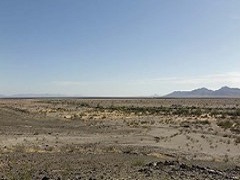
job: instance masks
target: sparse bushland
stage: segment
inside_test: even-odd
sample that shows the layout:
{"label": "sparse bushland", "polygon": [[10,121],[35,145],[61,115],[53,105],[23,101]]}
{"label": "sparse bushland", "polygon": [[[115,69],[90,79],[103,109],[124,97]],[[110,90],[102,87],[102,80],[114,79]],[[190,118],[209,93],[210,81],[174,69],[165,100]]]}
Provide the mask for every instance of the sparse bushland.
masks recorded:
{"label": "sparse bushland", "polygon": [[210,108],[206,108],[188,107],[178,106],[166,107],[160,106],[162,107],[131,107],[121,106],[101,107],[101,106],[96,108],[101,109],[112,111],[111,112],[117,111],[120,112],[127,114],[131,114],[131,113],[139,116],[152,115],[169,115],[188,116],[195,116],[199,117],[203,115],[205,115],[206,118],[208,113],[210,115],[208,116],[225,118],[228,117],[235,118],[240,116],[240,109],[232,108],[228,109],[214,108],[216,109]]}
{"label": "sparse bushland", "polygon": [[239,119],[226,119],[222,120],[218,120],[217,125],[221,127],[226,130],[226,129],[230,129],[231,132],[238,134],[240,133],[240,123]]}
{"label": "sparse bushland", "polygon": [[[181,105],[183,101],[197,102],[194,100],[178,100],[175,105],[164,105],[165,99],[157,102],[163,102],[163,107],[154,100],[149,103],[142,104],[146,100],[138,100],[131,104],[123,103],[128,101],[115,102],[119,100],[77,100],[64,99],[60,100],[45,100],[38,104],[28,102],[22,106],[21,102],[5,105],[19,108],[20,110],[14,109],[0,108],[1,133],[0,168],[0,176],[7,175],[7,171],[11,173],[6,179],[41,179],[92,179],[198,179],[225,179],[235,177],[240,173],[238,168],[232,173],[228,171],[214,171],[210,168],[217,166],[222,167],[223,160],[234,165],[240,163],[238,154],[240,148],[238,108],[230,108],[224,99],[222,104],[214,106],[199,106],[200,99],[194,106],[186,104]],[[209,163],[199,168],[198,164],[203,159],[203,163],[214,158],[214,166]],[[38,116],[32,116],[31,112],[34,108]],[[30,114],[21,112],[22,108],[29,110]],[[164,163],[158,162],[166,159],[171,160]],[[25,162],[31,166],[23,167]],[[172,163],[176,158],[178,162]],[[213,100],[208,100],[209,105]],[[224,160],[223,154],[227,155]]]}
{"label": "sparse bushland", "polygon": [[212,123],[208,120],[196,120],[192,121],[183,121],[179,124],[183,127],[190,127],[190,125],[194,125],[198,127],[197,125],[209,125]]}
{"label": "sparse bushland", "polygon": [[[105,101],[97,101],[91,100],[87,101],[62,99],[56,99],[54,100],[41,100],[36,102],[44,104],[49,104],[49,106],[54,105],[56,108],[51,109],[51,112],[59,111],[60,107],[62,112],[68,112],[72,110],[71,108],[74,107],[78,110],[88,111],[89,109],[93,113],[96,111],[103,112],[107,111],[109,113],[120,113],[124,115],[128,115],[130,114],[136,116],[161,116],[159,115],[167,116],[176,115],[174,116],[189,117],[196,117],[207,118],[211,117],[219,119],[237,119],[240,115],[240,109],[238,106],[232,107],[225,107],[227,106],[219,107],[207,107],[189,106],[176,104],[176,105],[172,104],[171,106],[148,106],[126,105],[122,105],[120,104],[116,105],[113,103],[107,105],[103,103]],[[25,112],[27,110],[19,107],[19,111]],[[49,109],[48,110],[46,106],[47,113]]]}

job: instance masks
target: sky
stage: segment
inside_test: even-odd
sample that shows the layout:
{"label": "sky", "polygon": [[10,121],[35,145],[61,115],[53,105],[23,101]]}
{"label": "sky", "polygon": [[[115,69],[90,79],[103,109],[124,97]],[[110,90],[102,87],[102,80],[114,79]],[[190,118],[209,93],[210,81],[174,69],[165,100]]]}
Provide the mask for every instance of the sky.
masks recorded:
{"label": "sky", "polygon": [[189,90],[204,87],[216,90],[222,86],[240,87],[240,0],[119,0],[20,0],[0,0],[0,94],[13,95],[11,94],[42,93],[88,96],[149,96],[155,94],[164,95],[176,90]]}

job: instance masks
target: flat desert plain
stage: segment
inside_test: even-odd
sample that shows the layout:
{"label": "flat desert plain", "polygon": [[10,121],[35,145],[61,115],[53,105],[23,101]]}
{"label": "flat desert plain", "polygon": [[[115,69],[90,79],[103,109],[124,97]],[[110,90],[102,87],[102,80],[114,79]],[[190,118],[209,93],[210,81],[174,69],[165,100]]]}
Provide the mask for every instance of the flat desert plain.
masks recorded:
{"label": "flat desert plain", "polygon": [[0,99],[0,179],[5,180],[19,179],[26,180],[30,179],[49,180],[71,180],[86,179],[90,180],[107,179],[149,179],[175,180],[179,179],[206,180],[236,180],[240,179],[240,99],[65,99]]}

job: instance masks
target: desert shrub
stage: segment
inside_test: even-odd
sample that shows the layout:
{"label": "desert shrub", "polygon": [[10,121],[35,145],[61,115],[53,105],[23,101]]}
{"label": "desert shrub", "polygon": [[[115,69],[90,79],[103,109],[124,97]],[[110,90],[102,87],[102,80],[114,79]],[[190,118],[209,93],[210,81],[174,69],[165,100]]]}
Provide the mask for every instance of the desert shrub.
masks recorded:
{"label": "desert shrub", "polygon": [[212,109],[210,113],[211,116],[215,116],[219,114],[217,110],[216,109]]}
{"label": "desert shrub", "polygon": [[[207,125],[211,124],[211,122],[207,120],[198,120],[191,122],[194,124],[198,124]],[[190,122],[189,121],[189,123],[190,123]]]}
{"label": "desert shrub", "polygon": [[205,139],[207,137],[205,135],[201,135],[201,138]]}
{"label": "desert shrub", "polygon": [[234,116],[240,116],[240,109],[235,109],[234,111],[229,113],[229,115]]}
{"label": "desert shrub", "polygon": [[235,142],[237,144],[239,144],[240,142],[240,136],[238,137],[236,137]]}
{"label": "desert shrub", "polygon": [[148,124],[148,121],[146,120],[142,121],[139,122],[142,124]]}
{"label": "desert shrub", "polygon": [[102,107],[100,104],[99,102],[96,106],[97,109],[103,109],[103,105]]}
{"label": "desert shrub", "polygon": [[211,124],[211,122],[207,120],[203,120],[205,121],[201,121],[201,124]]}
{"label": "desert shrub", "polygon": [[173,111],[173,115],[181,115],[185,116],[190,114],[189,111],[189,109],[187,108],[179,108]]}
{"label": "desert shrub", "polygon": [[138,127],[139,126],[139,122],[134,120],[135,121],[131,121],[127,122],[128,127],[129,126]]}
{"label": "desert shrub", "polygon": [[155,122],[156,121],[152,120],[150,122],[151,125],[155,124]]}
{"label": "desert shrub", "polygon": [[80,107],[89,107],[91,106],[87,103],[82,102],[81,104],[80,102]]}
{"label": "desert shrub", "polygon": [[220,118],[225,119],[226,118],[226,114],[222,113]]}
{"label": "desert shrub", "polygon": [[196,109],[192,111],[191,110],[191,114],[197,116],[201,116],[203,112],[202,111],[200,108],[198,108]]}
{"label": "desert shrub", "polygon": [[225,121],[221,121],[217,122],[217,125],[225,129],[231,128],[233,124],[233,122],[229,120],[223,120]]}
{"label": "desert shrub", "polygon": [[158,136],[154,137],[155,142],[158,143],[160,141],[160,137],[156,137]]}
{"label": "desert shrub", "polygon": [[229,160],[229,158],[227,154],[226,154],[223,159],[224,162],[228,162]]}
{"label": "desert shrub", "polygon": [[19,152],[20,153],[25,152],[26,149],[25,146],[18,144],[14,146],[14,150],[15,152]]}
{"label": "desert shrub", "polygon": [[233,133],[240,134],[240,127],[233,127],[235,128],[230,128],[230,129]]}
{"label": "desert shrub", "polygon": [[132,163],[133,166],[143,166],[145,163],[143,159],[136,159],[138,160],[134,160]]}
{"label": "desert shrub", "polygon": [[32,169],[27,167],[26,168],[24,167],[22,171],[21,171],[19,175],[16,175],[19,177],[15,179],[26,180],[32,180],[33,178],[33,173],[34,173]]}

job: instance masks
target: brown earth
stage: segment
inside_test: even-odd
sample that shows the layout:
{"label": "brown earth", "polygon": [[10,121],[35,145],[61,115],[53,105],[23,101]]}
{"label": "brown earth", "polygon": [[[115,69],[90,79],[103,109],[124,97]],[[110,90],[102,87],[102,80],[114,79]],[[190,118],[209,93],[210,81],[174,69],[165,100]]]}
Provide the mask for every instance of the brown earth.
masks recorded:
{"label": "brown earth", "polygon": [[0,179],[101,179],[231,179],[240,179],[240,112],[239,107],[240,99],[104,99],[1,99],[0,104]]}

